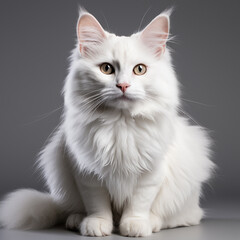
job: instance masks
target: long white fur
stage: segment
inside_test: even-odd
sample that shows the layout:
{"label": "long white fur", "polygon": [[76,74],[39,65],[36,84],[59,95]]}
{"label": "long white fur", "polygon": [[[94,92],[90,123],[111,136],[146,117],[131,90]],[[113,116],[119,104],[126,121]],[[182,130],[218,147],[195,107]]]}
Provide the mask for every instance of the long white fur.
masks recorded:
{"label": "long white fur", "polygon": [[[39,164],[49,190],[49,194],[41,193],[34,190],[21,190],[10,194],[0,205],[0,222],[4,227],[11,228],[29,229],[49,227],[67,218],[67,228],[78,228],[83,235],[98,236],[110,235],[113,227],[113,217],[120,216],[120,231],[122,235],[131,236],[146,236],[163,228],[194,225],[200,222],[203,212],[199,206],[199,201],[202,183],[208,180],[214,165],[209,159],[209,152],[210,142],[206,132],[203,128],[196,126],[191,126],[188,121],[177,114],[177,109],[179,105],[179,93],[178,82],[172,66],[169,50],[161,51],[161,56],[155,54],[143,40],[142,31],[129,37],[119,37],[105,31],[103,36],[101,27],[98,22],[92,26],[93,16],[83,11],[80,16],[91,17],[90,25],[81,26],[87,39],[83,44],[81,38],[72,54],[69,74],[66,80],[64,90],[64,99],[65,109],[62,123],[40,155]],[[166,39],[161,40],[153,38],[162,36],[162,29],[155,29],[144,37],[148,39],[154,39],[153,44],[161,43],[153,49],[165,48]],[[115,74],[105,75],[99,69],[99,64],[109,61],[115,68]],[[132,69],[139,63],[145,64],[148,68],[146,74],[139,76],[134,75]],[[131,85],[126,91],[127,101],[118,99],[123,93],[114,85],[125,82]],[[86,48],[81,48],[82,43]]]}

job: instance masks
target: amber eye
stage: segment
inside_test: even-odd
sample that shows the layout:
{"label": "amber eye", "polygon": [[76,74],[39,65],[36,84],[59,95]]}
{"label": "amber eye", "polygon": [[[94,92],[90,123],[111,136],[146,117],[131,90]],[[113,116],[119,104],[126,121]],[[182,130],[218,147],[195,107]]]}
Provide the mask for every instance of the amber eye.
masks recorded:
{"label": "amber eye", "polygon": [[110,64],[108,63],[104,63],[100,65],[100,69],[102,73],[109,75],[114,73],[115,71],[114,67]]}
{"label": "amber eye", "polygon": [[147,69],[147,67],[143,64],[140,64],[136,65],[133,69],[134,74],[138,75],[142,75],[146,73]]}

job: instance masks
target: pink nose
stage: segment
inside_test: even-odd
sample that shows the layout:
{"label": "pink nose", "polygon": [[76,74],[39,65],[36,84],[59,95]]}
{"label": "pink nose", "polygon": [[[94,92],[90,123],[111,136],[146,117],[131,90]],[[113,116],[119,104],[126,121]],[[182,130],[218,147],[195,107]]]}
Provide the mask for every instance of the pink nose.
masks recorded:
{"label": "pink nose", "polygon": [[118,83],[120,84],[116,84],[116,87],[120,88],[123,93],[125,92],[128,87],[130,87],[130,84],[126,83]]}

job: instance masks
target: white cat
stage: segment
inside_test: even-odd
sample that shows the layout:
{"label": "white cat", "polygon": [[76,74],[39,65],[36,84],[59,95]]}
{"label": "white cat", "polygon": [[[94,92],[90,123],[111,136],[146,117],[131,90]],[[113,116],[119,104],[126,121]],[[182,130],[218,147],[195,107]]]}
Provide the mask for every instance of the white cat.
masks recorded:
{"label": "white cat", "polygon": [[18,190],[10,194],[1,202],[0,213],[0,224],[7,228],[29,229],[44,228],[66,221],[67,228],[80,230],[82,235],[97,236],[110,235],[113,229],[113,218],[119,226],[120,233],[125,236],[147,236],[164,228],[199,224],[204,212],[199,206],[199,198],[201,194],[201,185],[209,178],[214,165],[209,159],[209,146],[210,142],[206,133],[201,127],[190,125],[187,120],[178,115],[179,99],[178,83],[171,62],[170,52],[166,46],[169,36],[169,12],[165,11],[152,20],[144,30],[128,37],[115,35],[104,30],[96,19],[86,11],[81,10],[77,26],[78,43],[72,55],[70,70],[64,86],[64,112],[61,125],[41,153],[39,162],[50,193],[43,193],[28,189]]}

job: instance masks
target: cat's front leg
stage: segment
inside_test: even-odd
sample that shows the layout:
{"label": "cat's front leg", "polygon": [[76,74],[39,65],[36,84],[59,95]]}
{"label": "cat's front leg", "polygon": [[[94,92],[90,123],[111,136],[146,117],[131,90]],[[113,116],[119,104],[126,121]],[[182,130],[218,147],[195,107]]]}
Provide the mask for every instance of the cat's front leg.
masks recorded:
{"label": "cat's front leg", "polygon": [[82,235],[89,236],[106,236],[111,234],[113,226],[112,214],[109,194],[106,188],[102,186],[98,179],[92,176],[86,176],[86,175],[80,179],[80,183],[78,183],[79,189],[86,209],[87,215],[81,223],[80,227],[80,231]]}
{"label": "cat's front leg", "polygon": [[152,232],[156,232],[160,231],[162,224],[161,218],[153,214],[150,210],[153,202],[159,190],[160,181],[159,177],[153,174],[147,174],[139,180],[138,186],[135,190],[132,198],[127,204],[124,209],[122,217],[120,223],[120,233],[125,236],[140,237],[151,235]]}

